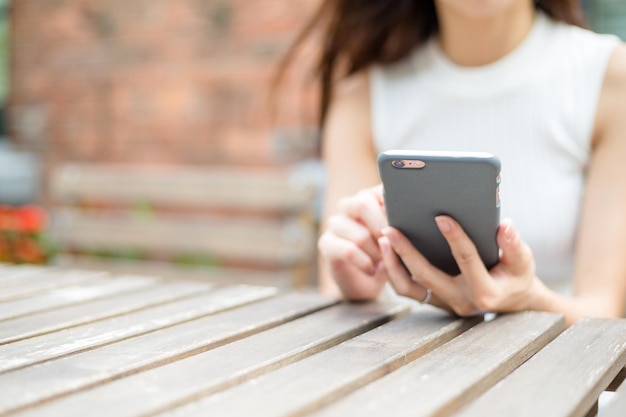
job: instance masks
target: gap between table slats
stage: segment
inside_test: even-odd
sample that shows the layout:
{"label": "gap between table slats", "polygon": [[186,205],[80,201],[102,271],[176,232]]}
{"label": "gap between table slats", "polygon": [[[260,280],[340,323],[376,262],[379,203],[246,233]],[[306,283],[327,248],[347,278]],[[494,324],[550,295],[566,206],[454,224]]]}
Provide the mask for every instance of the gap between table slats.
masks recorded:
{"label": "gap between table slats", "polygon": [[369,416],[449,416],[469,401],[478,396],[509,373],[551,340],[564,328],[563,316],[544,313],[525,312],[500,316],[489,322],[481,323],[430,353],[332,404],[318,412],[314,416],[344,416],[348,415]]}
{"label": "gap between table slats", "polygon": [[210,284],[195,282],[163,282],[158,285],[123,294],[117,294],[113,297],[93,300],[76,305],[61,307],[54,310],[37,313],[18,318],[0,321],[0,345],[25,339],[80,325],[129,313],[194,295],[203,293],[213,288]]}
{"label": "gap between table slats", "polygon": [[[407,306],[396,304],[367,303],[350,305],[343,304],[317,312],[246,338],[191,357],[121,379],[28,410],[19,416],[82,416],[87,409],[90,417],[107,416],[121,417],[143,415],[172,407],[214,392],[220,391],[319,352],[378,326],[409,310]],[[284,309],[276,305],[278,310]],[[251,312],[258,316],[258,312]]]}
{"label": "gap between table slats", "polygon": [[[18,370],[0,374],[0,415],[129,375],[203,352],[278,325],[334,304],[336,301],[315,294],[293,293],[181,324],[77,354]],[[100,411],[109,412],[110,403]]]}
{"label": "gap between table slats", "polygon": [[127,292],[148,288],[157,284],[160,279],[143,276],[118,276],[113,278],[105,274],[100,277],[94,277],[88,282],[55,289],[43,294],[0,303],[0,321],[25,316],[39,312],[43,312],[70,305],[74,305],[91,300],[99,299]]}
{"label": "gap between table slats", "polygon": [[236,286],[214,290],[215,291],[134,312],[120,317],[115,317],[71,328],[5,345],[0,345],[0,373],[38,363],[112,343],[171,326],[236,307],[274,295],[278,291],[270,287]]}
{"label": "gap between table slats", "polygon": [[602,411],[601,417],[624,417],[624,414],[626,414],[626,382],[622,381],[620,386],[616,387],[615,392],[613,396],[610,401]]}
{"label": "gap between table slats", "polygon": [[421,308],[410,315],[393,321],[313,356],[228,390],[168,412],[163,415],[186,416],[228,415],[237,416],[254,415],[255,417],[288,415],[297,416],[316,409],[349,393],[435,349],[480,322],[480,318],[468,319],[459,319],[441,311],[430,308]]}
{"label": "gap between table slats", "polygon": [[[461,413],[462,416],[506,416],[510,415],[536,417],[585,416],[597,400],[600,394],[617,375],[626,364],[626,319],[583,319],[572,326],[498,385]],[[515,395],[520,392],[524,392],[523,396]]]}

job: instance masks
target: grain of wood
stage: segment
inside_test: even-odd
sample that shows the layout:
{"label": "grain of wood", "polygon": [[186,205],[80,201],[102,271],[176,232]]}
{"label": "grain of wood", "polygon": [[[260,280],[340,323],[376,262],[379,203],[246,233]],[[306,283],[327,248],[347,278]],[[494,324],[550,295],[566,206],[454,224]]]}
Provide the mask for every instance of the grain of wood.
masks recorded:
{"label": "grain of wood", "polygon": [[235,286],[228,288],[218,289],[207,294],[202,294],[117,317],[62,330],[57,332],[0,346],[0,373],[71,354],[168,327],[265,298],[275,294],[277,290],[267,287]]}
{"label": "grain of wood", "polygon": [[[202,318],[91,350],[26,368],[0,374],[0,415],[40,402],[64,395],[121,377],[152,368],[212,349],[233,341],[281,324],[308,313],[333,304],[333,300],[314,294],[300,294],[294,293]],[[101,411],[107,412],[111,403]]]}
{"label": "grain of wood", "polygon": [[20,277],[14,280],[6,281],[0,285],[0,301],[5,301],[15,299],[23,298],[44,293],[54,289],[78,284],[87,283],[101,277],[105,277],[109,274],[103,272],[80,270],[53,270],[35,273]]}
{"label": "grain of wood", "polygon": [[156,284],[157,279],[143,276],[120,276],[113,279],[109,277],[94,278],[87,284],[75,285],[54,289],[44,294],[10,301],[3,302],[0,306],[0,321],[45,311],[69,305],[82,303],[88,301],[126,292],[135,291],[147,288]]}
{"label": "grain of wood", "polygon": [[24,264],[18,265],[5,263],[0,270],[0,286],[10,285],[16,282],[19,282],[24,279],[28,279],[34,276],[35,278],[43,273],[44,277],[51,268],[42,266]]}
{"label": "grain of wood", "polygon": [[395,417],[404,416],[444,416],[451,415],[470,400],[475,398],[506,375],[556,336],[563,328],[563,319],[559,315],[527,312],[501,316],[492,321],[479,324],[447,343],[411,363],[326,407],[313,416],[344,416],[348,415],[369,416],[391,415]]}
{"label": "grain of wood", "polygon": [[[584,416],[597,400],[599,395],[609,384],[626,364],[626,320],[583,319],[572,326],[549,345],[514,372],[507,378],[462,412],[460,416],[489,416],[567,417]],[[520,392],[524,392],[524,396],[516,395]]]}
{"label": "grain of wood", "polygon": [[158,286],[145,288],[140,291],[118,294],[114,297],[92,300],[76,305],[71,305],[10,320],[0,321],[0,345],[13,342],[96,321],[129,313],[135,311],[208,291],[212,286],[206,283],[194,282],[162,282]]}
{"label": "grain of wood", "polygon": [[[28,410],[23,416],[81,416],[88,408],[90,417],[111,416],[121,417],[147,415],[232,386],[307,357],[375,327],[407,311],[405,305],[371,304],[341,305],[311,314],[280,326],[195,356],[122,379]],[[116,398],[113,403],[109,398]]]}
{"label": "grain of wood", "polygon": [[[422,308],[405,317],[393,321],[313,356],[257,378],[228,390],[163,414],[180,417],[216,415],[253,415],[257,417],[286,415],[293,416],[303,415],[343,396],[424,355],[478,323],[479,319],[458,319],[446,313],[430,308]],[[272,408],[264,406],[272,403]]]}

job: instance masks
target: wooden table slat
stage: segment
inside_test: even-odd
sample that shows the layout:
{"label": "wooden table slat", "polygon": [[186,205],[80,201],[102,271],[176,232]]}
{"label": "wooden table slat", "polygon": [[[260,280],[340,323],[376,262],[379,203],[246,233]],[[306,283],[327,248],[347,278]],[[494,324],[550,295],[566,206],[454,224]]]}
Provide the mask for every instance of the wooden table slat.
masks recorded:
{"label": "wooden table slat", "polygon": [[[11,285],[5,285],[0,288],[0,303],[9,300],[24,298],[48,292],[55,289],[79,284],[92,282],[96,279],[110,275],[106,272],[73,270],[67,271],[53,271],[46,274],[40,273],[36,275],[32,275],[18,279]],[[27,279],[33,277],[38,279]]]}
{"label": "wooden table slat", "polygon": [[607,391],[616,391],[618,387],[622,384],[623,384],[626,379],[626,367],[624,367],[609,385],[607,388]]}
{"label": "wooden table slat", "polygon": [[497,317],[493,321],[481,323],[430,353],[321,410],[316,416],[344,416],[348,415],[369,416],[391,415],[396,416],[416,416],[449,415],[460,408],[464,403],[478,396],[555,337],[562,330],[564,323],[560,315],[526,312]]}
{"label": "wooden table slat", "polygon": [[139,291],[119,294],[114,297],[92,300],[76,305],[61,307],[54,310],[37,313],[23,317],[0,321],[0,345],[21,340],[96,321],[129,313],[205,292],[212,288],[211,284],[196,282],[163,282],[159,286],[143,288]]}
{"label": "wooden table slat", "polygon": [[21,265],[1,264],[5,267],[0,270],[0,287],[9,286],[22,282],[25,280],[37,280],[42,277],[44,278],[51,272],[56,270],[56,268],[45,266],[41,266],[25,264]]}
{"label": "wooden table slat", "polygon": [[[123,417],[128,416],[147,415],[232,386],[307,357],[376,327],[407,311],[407,306],[371,303],[349,305],[343,304],[317,312],[246,338],[188,358],[100,386],[26,411],[22,416],[79,416],[82,410],[89,410],[90,417],[109,416]],[[109,400],[115,398],[114,403]]]}
{"label": "wooden table slat", "polygon": [[120,276],[113,279],[106,277],[94,278],[87,284],[69,286],[52,290],[45,294],[10,301],[6,301],[0,304],[0,321],[45,311],[69,305],[76,304],[95,299],[102,298],[116,294],[144,289],[157,283],[160,279],[142,276]]}
{"label": "wooden table slat", "polygon": [[[245,306],[104,346],[100,348],[84,352],[25,368],[0,374],[0,414],[70,393],[82,389],[171,362],[211,349],[289,321],[308,313],[330,305],[336,302],[320,295],[293,293],[280,297]],[[101,411],[106,412],[111,403]],[[23,386],[28,386],[29,390],[24,390]]]}
{"label": "wooden table slat", "polygon": [[0,346],[0,373],[89,349],[125,339],[191,320],[268,297],[275,294],[277,290],[270,287],[235,286],[216,290],[207,294],[203,294],[131,313],[120,317],[116,317],[63,330],[38,337]]}
{"label": "wooden table slat", "polygon": [[482,317],[460,319],[432,307],[402,301],[347,303],[317,294],[254,285],[248,286],[219,286],[203,281],[166,280],[162,278],[86,271],[58,267],[0,265],[0,417],[101,417],[280,416],[351,416],[560,417],[592,417],[599,411],[595,401],[602,390],[617,390],[613,397],[603,394],[598,417],[626,417],[626,319],[584,319],[563,332],[563,316],[537,312],[509,314],[482,321]]}
{"label": "wooden table slat", "polygon": [[[550,344],[476,402],[468,407],[461,415],[466,416],[506,416],[510,415],[536,417],[541,416],[557,417],[562,416],[585,416],[595,403],[598,397],[626,364],[626,320],[582,319],[568,329]],[[523,397],[517,394],[524,392]],[[527,401],[531,397],[535,401]]]}
{"label": "wooden table slat", "polygon": [[[288,415],[299,415],[316,409],[349,393],[422,356],[462,333],[481,321],[478,317],[473,319],[459,319],[441,311],[430,308],[421,308],[409,315],[381,326],[320,353],[215,395],[164,413],[168,415],[181,416],[235,415],[239,416],[252,415],[256,417]],[[272,403],[272,408],[264,406]]]}

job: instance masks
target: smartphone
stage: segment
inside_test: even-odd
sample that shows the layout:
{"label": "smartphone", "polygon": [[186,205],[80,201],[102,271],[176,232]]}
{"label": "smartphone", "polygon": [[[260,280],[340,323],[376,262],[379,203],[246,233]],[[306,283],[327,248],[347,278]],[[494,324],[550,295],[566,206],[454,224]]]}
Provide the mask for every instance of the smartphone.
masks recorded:
{"label": "smartphone", "polygon": [[459,223],[475,245],[485,266],[489,269],[497,263],[499,257],[496,236],[500,221],[500,198],[499,194],[501,162],[496,156],[486,153],[468,152],[420,151],[391,150],[380,153],[377,160],[380,178],[383,184],[385,208],[389,224],[402,232],[431,264],[451,275],[459,274],[459,269],[448,244],[437,227],[434,218],[442,214],[449,215]]}

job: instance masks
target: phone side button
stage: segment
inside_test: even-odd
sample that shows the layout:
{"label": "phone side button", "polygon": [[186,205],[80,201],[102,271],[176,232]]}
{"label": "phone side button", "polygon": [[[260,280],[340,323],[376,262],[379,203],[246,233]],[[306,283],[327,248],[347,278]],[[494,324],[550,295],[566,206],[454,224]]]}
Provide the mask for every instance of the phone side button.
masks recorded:
{"label": "phone side button", "polygon": [[500,185],[497,185],[496,190],[496,207],[499,208],[501,204],[500,191]]}

